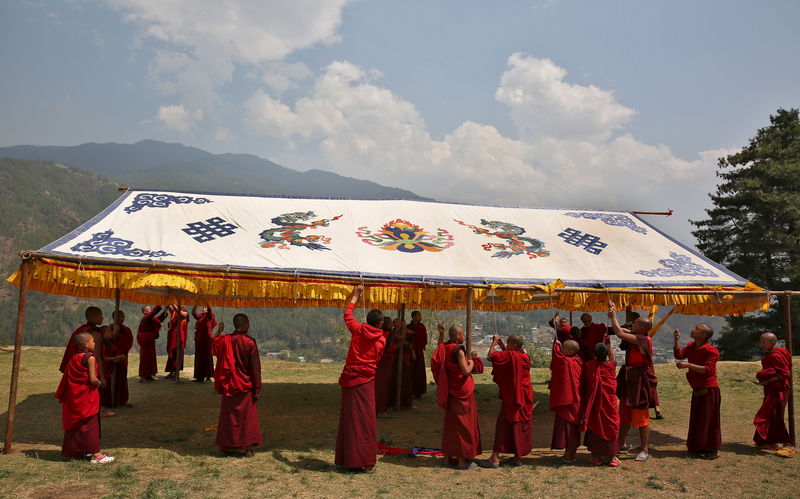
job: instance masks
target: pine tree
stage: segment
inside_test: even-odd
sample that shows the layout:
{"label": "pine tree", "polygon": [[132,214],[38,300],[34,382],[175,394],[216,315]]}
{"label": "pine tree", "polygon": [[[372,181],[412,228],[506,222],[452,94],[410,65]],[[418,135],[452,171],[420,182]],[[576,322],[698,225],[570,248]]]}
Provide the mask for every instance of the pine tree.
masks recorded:
{"label": "pine tree", "polygon": [[[752,282],[771,290],[796,289],[800,281],[800,119],[797,109],[779,109],[775,115],[770,116],[770,125],[757,131],[756,136],[739,152],[719,159],[717,176],[722,180],[715,193],[710,195],[714,207],[705,211],[709,219],[691,222],[699,229],[693,232],[698,241],[697,246],[705,256],[722,264]],[[780,338],[783,334],[783,299],[767,313],[752,316],[732,318],[729,327],[717,342],[724,359],[750,359],[758,352],[756,338],[761,333],[772,329]],[[797,328],[797,316],[795,311],[793,330]]]}

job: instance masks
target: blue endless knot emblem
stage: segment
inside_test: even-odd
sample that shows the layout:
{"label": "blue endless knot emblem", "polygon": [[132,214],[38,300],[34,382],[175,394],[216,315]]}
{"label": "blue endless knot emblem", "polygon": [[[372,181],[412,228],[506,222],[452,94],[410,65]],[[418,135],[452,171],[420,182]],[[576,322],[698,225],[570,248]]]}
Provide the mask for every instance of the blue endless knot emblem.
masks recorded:
{"label": "blue endless knot emblem", "polygon": [[600,254],[607,245],[607,243],[601,242],[600,237],[579,231],[572,228],[568,228],[557,235],[560,237],[568,244],[581,248],[581,247],[587,252],[596,255]]}
{"label": "blue endless knot emblem", "polygon": [[124,211],[129,214],[139,211],[146,207],[157,208],[166,208],[173,204],[189,204],[187,203],[202,204],[210,203],[213,201],[207,198],[187,196],[182,195],[178,196],[166,194],[146,193],[139,193],[133,200],[130,206],[125,207]]}
{"label": "blue endless knot emblem", "polygon": [[238,227],[234,224],[230,223],[219,217],[214,217],[203,221],[186,224],[188,228],[180,229],[190,236],[194,236],[193,239],[201,243],[211,241],[218,237],[225,237],[234,234]]}
{"label": "blue endless knot emblem", "polygon": [[114,233],[111,229],[106,231],[93,234],[91,239],[83,242],[78,243],[70,248],[71,251],[82,252],[90,252],[99,253],[103,255],[118,255],[139,258],[147,257],[154,258],[160,258],[166,256],[173,256],[173,254],[163,251],[154,251],[141,249],[133,247],[133,241],[112,237]]}
{"label": "blue endless knot emblem", "polygon": [[671,259],[661,259],[657,261],[665,268],[649,270],[640,270],[635,273],[648,277],[665,277],[688,276],[715,277],[719,276],[713,271],[693,262],[688,256],[682,255],[674,252],[670,252]]}
{"label": "blue endless knot emblem", "polygon": [[582,218],[596,220],[600,220],[607,225],[625,227],[635,232],[643,234],[647,234],[647,229],[636,224],[634,220],[627,215],[611,213],[576,212],[568,212],[563,214],[575,218]]}

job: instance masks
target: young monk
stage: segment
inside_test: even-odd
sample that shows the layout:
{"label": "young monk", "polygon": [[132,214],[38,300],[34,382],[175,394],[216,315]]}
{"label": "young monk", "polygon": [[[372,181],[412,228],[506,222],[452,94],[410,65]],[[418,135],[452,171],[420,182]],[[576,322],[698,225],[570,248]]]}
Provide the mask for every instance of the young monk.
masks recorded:
{"label": "young monk", "polygon": [[411,315],[412,320],[407,329],[414,331],[414,359],[412,365],[412,393],[414,398],[420,398],[427,390],[427,384],[425,360],[425,352],[428,342],[427,330],[422,321],[421,311],[413,311]]}
{"label": "young monk", "polygon": [[[355,286],[343,315],[345,323],[351,334],[351,342],[339,383],[341,387],[341,405],[335,452],[335,464],[340,471],[374,473],[377,456],[377,428],[375,404],[375,374],[378,362],[382,355],[388,334],[381,329],[384,317],[382,311],[373,309],[367,315],[367,323],[358,323],[353,316],[353,311],[364,290],[363,285]],[[406,324],[401,321],[402,329]]]}
{"label": "young monk", "polygon": [[108,464],[116,459],[100,452],[100,405],[98,389],[101,383],[98,374],[97,362],[93,354],[96,342],[89,332],[79,332],[73,336],[74,349],[64,368],[64,373],[55,395],[62,405],[62,427],[65,431],[62,447],[62,456],[71,459],[83,459],[89,456],[91,464]]}
{"label": "young monk", "polygon": [[695,325],[690,334],[694,341],[689,342],[682,350],[679,345],[680,332],[677,328],[674,332],[674,359],[688,359],[676,362],[677,369],[687,369],[686,377],[692,390],[687,446],[689,453],[705,459],[713,460],[719,457],[718,452],[721,446],[721,434],[720,413],[721,397],[716,374],[719,351],[709,342],[714,330],[706,324]]}
{"label": "young monk", "polygon": [[143,314],[138,326],[137,333],[137,340],[140,350],[139,370],[138,373],[140,382],[144,383],[156,381],[155,375],[158,373],[157,363],[156,344],[156,339],[158,339],[163,320],[167,317],[167,310],[162,311],[162,306],[151,307],[146,305],[141,308]]}
{"label": "young monk", "polygon": [[201,309],[201,313],[197,315],[197,306],[195,305],[192,309],[191,315],[196,319],[194,336],[195,346],[194,381],[200,383],[209,381],[214,371],[214,366],[210,348],[213,335],[213,330],[217,323],[213,312],[210,307],[204,306]]}
{"label": "young monk", "polygon": [[606,465],[617,468],[621,463],[616,456],[618,452],[618,434],[620,424],[616,391],[617,386],[615,362],[608,360],[608,347],[603,342],[595,343],[593,358],[584,365],[582,376],[582,417],[580,431],[585,432],[584,443],[592,455],[592,464],[596,466]]}
{"label": "young monk", "polygon": [[456,460],[456,469],[465,470],[474,468],[478,465],[471,459],[482,453],[478,414],[474,393],[474,383],[472,372],[482,372],[483,364],[474,351],[469,357],[463,344],[465,337],[463,327],[452,325],[449,330],[449,342],[444,342],[444,325],[437,325],[439,333],[438,346],[431,359],[431,370],[437,386],[437,404],[445,410],[442,437],[441,451],[445,456],[445,464],[450,467],[452,461]]}
{"label": "young monk", "polygon": [[386,345],[382,355],[377,364],[375,378],[375,400],[377,417],[382,418],[390,417],[389,412],[391,389],[391,385],[393,378],[393,374],[392,370],[394,365],[396,348],[394,337],[394,323],[391,317],[384,317],[382,329],[386,337]]}
{"label": "young monk", "polygon": [[762,368],[756,375],[756,384],[763,386],[764,394],[763,403],[754,417],[755,433],[753,438],[756,445],[766,450],[776,450],[778,454],[787,457],[796,453],[784,421],[784,413],[791,389],[789,382],[792,366],[792,358],[790,353],[786,348],[776,347],[777,337],[774,333],[769,332],[761,335],[759,341],[759,346],[765,353],[761,360]]}
{"label": "young monk", "polygon": [[223,336],[224,324],[220,323],[215,337],[212,342],[211,351],[217,358],[214,389],[222,395],[216,442],[222,452],[228,455],[242,455],[246,457],[253,457],[252,447],[261,445],[262,437],[256,404],[262,387],[260,359],[256,342],[248,333],[250,326],[248,317],[244,314],[236,314],[233,318],[235,332]]}
{"label": "young monk", "polygon": [[592,314],[584,313],[579,317],[584,326],[580,328],[580,333],[578,341],[580,346],[580,350],[579,355],[584,362],[594,359],[595,347],[596,343],[605,343],[607,347],[610,347],[610,341],[605,324],[593,322]]}
{"label": "young monk", "polygon": [[[125,317],[124,311],[112,312],[113,325],[108,326],[109,331],[103,335],[109,338],[104,359],[108,362],[104,363],[105,376],[108,381],[107,389],[101,390],[101,406],[105,407],[114,408],[121,406],[132,407],[128,402],[129,398],[129,390],[127,378],[128,354],[133,342],[133,336],[131,330],[124,325]],[[103,393],[107,397],[103,400]]]}
{"label": "young monk", "polygon": [[184,363],[184,354],[186,346],[188,327],[188,313],[183,307],[174,305],[169,305],[170,319],[168,328],[167,349],[168,357],[165,369],[168,372],[167,379],[173,379],[177,378],[177,372],[182,370]]}
{"label": "young monk", "polygon": [[[511,335],[505,345],[499,335],[495,334],[486,357],[492,364],[493,381],[498,385],[502,405],[496,421],[493,452],[489,459],[475,461],[480,466],[486,468],[496,468],[500,466],[499,453],[514,454],[510,464],[514,466],[522,466],[522,457],[530,453],[532,446],[532,417],[534,396],[530,378],[530,358],[523,348],[523,338],[519,335]],[[497,345],[501,350],[495,351]]]}
{"label": "young monk", "polygon": [[628,347],[626,351],[626,364],[620,369],[617,379],[617,394],[620,401],[619,406],[621,424],[618,441],[621,449],[630,449],[624,442],[630,427],[638,428],[641,442],[641,450],[634,461],[645,462],[650,460],[649,445],[649,409],[654,402],[653,388],[655,381],[652,358],[652,339],[647,335],[653,323],[643,317],[639,317],[634,320],[630,330],[622,328],[619,323],[614,303],[610,301],[608,315],[612,322],[613,331]]}
{"label": "young monk", "polygon": [[574,463],[577,449],[580,444],[580,429],[579,431],[581,401],[580,392],[583,362],[578,355],[579,345],[575,340],[567,340],[563,344],[556,337],[552,346],[550,392],[550,409],[555,415],[551,449],[564,449],[563,462],[568,463]]}

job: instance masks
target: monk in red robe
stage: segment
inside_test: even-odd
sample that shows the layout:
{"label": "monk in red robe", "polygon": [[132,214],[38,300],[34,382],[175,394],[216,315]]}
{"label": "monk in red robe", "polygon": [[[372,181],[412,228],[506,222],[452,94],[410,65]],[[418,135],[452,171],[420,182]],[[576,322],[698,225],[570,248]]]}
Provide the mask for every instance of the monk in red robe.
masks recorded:
{"label": "monk in red robe", "polygon": [[[351,341],[343,370],[339,379],[341,390],[341,405],[335,452],[335,465],[340,471],[374,473],[377,456],[377,428],[374,385],[377,366],[386,344],[388,333],[380,329],[384,319],[382,311],[373,309],[367,315],[367,323],[358,323],[353,315],[353,310],[364,290],[363,285],[355,286],[343,315],[345,324],[351,334]],[[400,323],[405,329],[405,322]]]}
{"label": "monk in red robe", "polygon": [[[77,352],[77,348],[74,340],[75,336],[86,331],[94,337],[95,347],[98,351],[96,355],[102,356],[102,337],[99,331],[99,327],[103,322],[103,314],[101,309],[97,307],[91,306],[86,308],[85,313],[86,323],[75,330],[71,335],[67,343],[65,350],[59,369],[63,374],[69,361]],[[98,370],[101,382],[101,384],[104,380],[104,375],[101,368],[102,360],[96,357],[95,360],[98,364]]]}
{"label": "monk in red robe", "polygon": [[125,315],[122,310],[112,313],[113,325],[108,326],[107,331],[104,335],[104,339],[109,338],[106,342],[104,369],[107,386],[101,390],[101,406],[111,408],[122,406],[131,407],[128,403],[129,397],[129,390],[127,378],[128,355],[133,342],[133,336],[131,330],[124,325]]}
{"label": "monk in red robe", "polygon": [[205,381],[210,381],[214,371],[214,366],[210,348],[213,337],[213,331],[217,324],[214,314],[210,307],[203,306],[199,315],[196,304],[192,309],[191,315],[196,319],[194,336],[195,346],[194,380],[201,383]]}
{"label": "monk in red robe", "polygon": [[170,319],[168,328],[167,349],[168,358],[165,370],[168,372],[167,379],[173,379],[177,378],[177,373],[183,369],[184,363],[184,355],[188,333],[188,313],[182,306],[169,305]]}
{"label": "monk in red robe", "polygon": [[620,424],[616,391],[616,373],[615,362],[608,360],[608,348],[603,342],[595,343],[593,359],[584,364],[582,376],[582,416],[580,430],[585,432],[584,443],[593,456],[592,464],[596,466],[606,465],[617,468],[621,463],[616,456],[619,450],[618,435]]}
{"label": "monk in red robe", "polygon": [[552,319],[547,323],[556,330],[557,338],[562,344],[566,341],[571,339],[574,340],[578,340],[578,336],[573,334],[573,329],[566,318],[562,318],[557,311]]}
{"label": "monk in red robe", "polygon": [[442,436],[441,451],[445,456],[445,462],[449,467],[455,459],[456,469],[465,470],[474,468],[478,465],[472,459],[482,453],[478,414],[474,393],[473,371],[483,371],[483,363],[474,352],[468,356],[464,344],[464,328],[454,325],[449,328],[449,342],[444,342],[445,327],[438,324],[439,335],[438,346],[431,359],[431,370],[437,386],[437,404],[445,410]]}
{"label": "monk in red robe", "polygon": [[[493,381],[498,385],[499,393],[502,403],[496,422],[493,452],[489,459],[476,461],[479,466],[486,468],[496,468],[500,466],[499,453],[508,453],[513,455],[510,465],[522,466],[522,457],[530,453],[532,446],[532,417],[534,396],[530,378],[530,358],[523,348],[523,338],[518,335],[510,335],[505,345],[499,335],[495,334],[486,357],[492,364]],[[501,350],[495,351],[498,346]]]}
{"label": "monk in red robe", "polygon": [[113,462],[116,458],[100,453],[100,404],[98,390],[101,382],[98,376],[97,362],[93,354],[96,342],[89,332],[79,332],[73,336],[73,353],[66,362],[63,375],[55,395],[62,405],[62,427],[65,431],[62,447],[62,456],[71,459],[83,459],[89,456],[92,464],[105,464]]}
{"label": "monk in red robe", "polygon": [[386,345],[382,355],[377,365],[375,379],[375,400],[377,417],[382,418],[389,417],[389,406],[392,405],[390,400],[392,379],[394,379],[393,370],[397,349],[394,337],[394,323],[391,317],[384,317],[384,321],[382,329],[386,335]]}
{"label": "monk in red robe", "polygon": [[765,353],[761,360],[762,368],[756,375],[756,383],[763,386],[764,394],[763,403],[754,417],[755,433],[753,438],[756,445],[767,450],[777,450],[780,455],[787,457],[795,453],[794,445],[787,430],[784,420],[784,411],[790,395],[790,377],[792,366],[792,359],[791,354],[786,348],[776,347],[777,337],[772,333],[765,333],[760,336],[759,346]]}
{"label": "monk in red robe", "polygon": [[167,317],[167,310],[162,311],[162,306],[151,307],[146,305],[142,307],[142,317],[139,323],[137,331],[137,340],[140,350],[139,370],[138,374],[141,382],[152,382],[156,380],[155,376],[158,372],[157,363],[156,339],[158,339],[163,320]]}
{"label": "monk in red robe", "polygon": [[721,447],[721,434],[720,413],[721,397],[716,374],[719,351],[709,342],[714,332],[710,326],[701,323],[695,326],[690,333],[694,341],[689,342],[685,348],[679,347],[680,331],[676,329],[674,333],[674,358],[688,360],[676,362],[677,369],[687,369],[686,377],[692,390],[689,425],[687,440],[687,448],[690,454],[711,460],[719,458],[718,452]]}
{"label": "monk in red robe", "polygon": [[411,369],[412,375],[412,393],[414,398],[420,398],[427,390],[427,383],[425,359],[425,352],[428,342],[427,330],[425,326],[421,321],[422,317],[420,311],[413,311],[411,315],[412,320],[408,328],[414,332],[414,342],[413,346],[414,350],[414,358]]}
{"label": "monk in red robe", "polygon": [[553,344],[550,368],[551,372],[550,388],[550,409],[555,415],[551,449],[564,449],[563,462],[568,463],[573,463],[577,449],[580,444],[580,429],[579,431],[581,399],[580,395],[581,377],[583,362],[578,355],[579,349],[578,343],[572,339],[562,343],[556,338]]}
{"label": "monk in red robe", "polygon": [[262,387],[260,358],[256,342],[248,333],[250,326],[248,317],[244,314],[236,314],[233,318],[235,332],[223,336],[224,324],[220,323],[215,337],[212,342],[211,349],[217,360],[214,376],[215,381],[214,386],[215,390],[222,395],[216,442],[222,452],[229,455],[243,455],[247,457],[253,456],[252,447],[261,445],[262,437],[256,404]]}
{"label": "monk in red robe", "polygon": [[650,428],[649,423],[649,408],[655,405],[654,389],[656,380],[653,364],[652,338],[647,335],[653,324],[647,319],[643,317],[636,318],[629,329],[621,328],[613,302],[609,301],[609,310],[608,315],[612,322],[612,328],[617,337],[628,345],[625,365],[620,369],[617,379],[617,394],[620,401],[619,408],[621,424],[618,438],[621,449],[630,449],[624,442],[630,427],[638,428],[641,442],[641,450],[635,459],[638,463],[650,460],[649,445]]}
{"label": "monk in red robe", "polygon": [[[399,319],[394,319],[394,328],[395,332],[394,337],[397,350],[395,357],[393,368],[393,377],[390,394],[389,405],[397,409],[405,409],[414,408],[412,391],[413,379],[412,367],[415,360],[415,356],[413,332],[406,327],[404,322]],[[398,402],[397,392],[398,386],[400,390],[399,405]],[[403,327],[398,327],[402,321]],[[400,381],[398,384],[398,376],[400,376]],[[402,362],[402,367],[397,365]]]}
{"label": "monk in red robe", "polygon": [[580,336],[578,340],[580,347],[579,355],[584,362],[594,359],[595,347],[596,343],[605,343],[610,350],[610,341],[605,324],[592,322],[594,321],[590,313],[583,313],[580,318],[583,325],[580,329]]}

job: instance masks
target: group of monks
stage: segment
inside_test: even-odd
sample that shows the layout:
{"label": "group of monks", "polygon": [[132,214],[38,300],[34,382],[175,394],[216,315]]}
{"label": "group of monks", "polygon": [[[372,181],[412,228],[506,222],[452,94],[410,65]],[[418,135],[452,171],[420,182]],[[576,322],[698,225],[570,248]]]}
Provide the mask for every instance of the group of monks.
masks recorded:
{"label": "group of monks", "polygon": [[[638,428],[641,446],[635,461],[649,461],[649,409],[656,404],[651,322],[639,316],[627,328],[620,325],[614,303],[609,303],[610,330],[620,339],[625,351],[625,364],[617,371],[606,326],[594,323],[590,314],[581,316],[585,327],[564,337],[557,326],[551,356],[550,409],[555,415],[551,449],[564,449],[563,462],[573,463],[582,436],[594,466],[620,466],[617,454],[632,447],[625,442],[630,427]],[[500,454],[511,454],[508,465],[519,466],[532,448],[532,416],[535,405],[530,376],[531,361],[520,335],[511,335],[505,342],[495,334],[485,358],[491,363],[493,381],[497,384],[501,405],[496,420],[492,453],[488,459],[475,459],[483,453],[473,375],[485,372],[483,362],[476,352],[466,352],[464,328],[454,324],[447,330],[440,323],[437,347],[429,363],[436,386],[436,402],[444,411],[441,450],[447,466],[461,470],[500,467]],[[377,418],[386,412],[397,396],[400,408],[411,406],[411,400],[426,391],[425,352],[427,333],[419,312],[412,313],[412,323],[385,318],[380,310],[369,311],[363,324],[352,315],[364,287],[354,288],[343,317],[352,338],[341,377],[341,406],[334,461],[339,471],[373,473],[377,460]],[[121,311],[114,312],[112,325],[103,326],[103,312],[97,307],[86,308],[86,323],[73,332],[61,363],[62,380],[55,395],[62,404],[63,456],[88,459],[93,463],[113,462],[115,458],[100,453],[100,418],[127,401],[127,353],[134,339]],[[262,388],[260,359],[256,342],[248,333],[251,324],[244,313],[233,316],[234,332],[223,335],[224,323],[217,324],[209,307],[196,314],[201,367],[195,369],[196,382],[214,378],[214,389],[222,395],[216,441],[225,454],[249,456],[263,442],[256,405]],[[721,445],[720,396],[716,368],[719,352],[710,342],[714,330],[700,323],[690,333],[692,341],[680,348],[680,331],[674,331],[674,352],[677,369],[684,369],[692,391],[687,446],[689,453],[705,459],[717,459]],[[764,400],[754,419],[756,445],[787,457],[795,453],[783,416],[790,392],[791,354],[784,348],[776,347],[777,336],[764,332],[759,343],[765,354],[755,382],[764,388]],[[171,375],[182,367],[182,347],[189,314],[179,306],[144,308],[137,336],[143,353],[139,380],[154,379],[154,346],[162,321],[170,314],[170,331],[175,333],[167,370]],[[401,395],[391,394],[393,384]]]}

